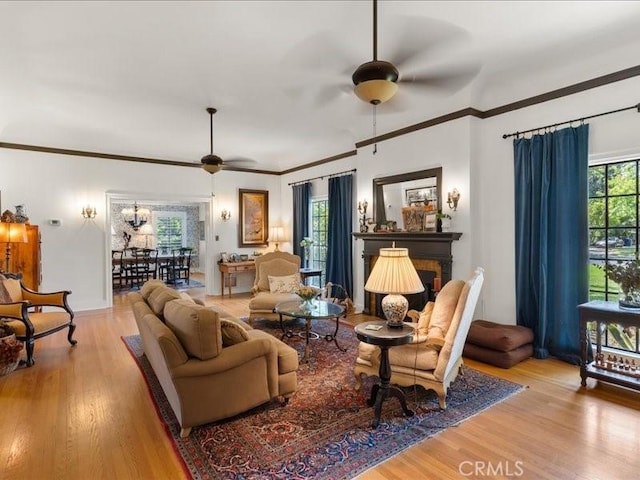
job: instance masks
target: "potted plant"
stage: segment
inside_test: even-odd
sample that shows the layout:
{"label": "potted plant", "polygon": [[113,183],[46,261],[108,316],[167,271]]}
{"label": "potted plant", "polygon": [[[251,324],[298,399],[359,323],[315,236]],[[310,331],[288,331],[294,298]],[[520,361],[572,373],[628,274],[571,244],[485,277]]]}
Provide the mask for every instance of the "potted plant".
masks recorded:
{"label": "potted plant", "polygon": [[636,309],[640,309],[640,261],[637,257],[633,260],[618,260],[614,263],[607,263],[602,267],[607,277],[618,284],[620,289],[619,294],[619,304],[621,308]]}
{"label": "potted plant", "polygon": [[5,322],[0,321],[0,376],[9,374],[16,368],[19,362],[20,353],[23,348],[23,344],[16,339],[15,332],[13,328]]}
{"label": "potted plant", "polygon": [[[437,226],[436,230],[437,232],[441,232],[444,230],[449,230],[450,226],[450,221],[452,218],[449,214],[443,213],[442,210],[438,210],[437,214],[436,215]],[[445,222],[442,221],[445,220]]]}

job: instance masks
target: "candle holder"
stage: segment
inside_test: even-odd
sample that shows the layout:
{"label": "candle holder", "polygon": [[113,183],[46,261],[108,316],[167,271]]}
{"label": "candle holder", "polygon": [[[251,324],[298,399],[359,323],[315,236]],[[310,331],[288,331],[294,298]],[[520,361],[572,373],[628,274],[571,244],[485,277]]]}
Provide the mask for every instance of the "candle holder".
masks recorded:
{"label": "candle holder", "polygon": [[361,201],[363,202],[358,202],[358,212],[360,216],[359,218],[360,230],[361,233],[366,233],[368,230],[367,224],[367,220],[366,216],[368,204],[366,200]]}

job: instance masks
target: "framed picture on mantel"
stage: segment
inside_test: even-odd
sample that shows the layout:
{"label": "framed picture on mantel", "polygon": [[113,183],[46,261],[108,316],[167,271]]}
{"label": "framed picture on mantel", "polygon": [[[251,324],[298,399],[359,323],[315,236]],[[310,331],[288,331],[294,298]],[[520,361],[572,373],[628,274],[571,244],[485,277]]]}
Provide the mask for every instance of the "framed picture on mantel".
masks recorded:
{"label": "framed picture on mantel", "polygon": [[239,247],[268,247],[268,191],[239,189]]}

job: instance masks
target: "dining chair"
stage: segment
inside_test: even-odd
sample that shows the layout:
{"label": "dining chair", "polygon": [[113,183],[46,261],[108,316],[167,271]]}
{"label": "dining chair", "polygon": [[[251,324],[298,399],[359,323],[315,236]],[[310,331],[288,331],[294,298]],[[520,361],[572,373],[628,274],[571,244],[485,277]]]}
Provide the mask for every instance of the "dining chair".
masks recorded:
{"label": "dining chair", "polygon": [[188,284],[190,283],[190,271],[191,259],[193,248],[189,247],[184,247],[172,250],[172,259],[166,268],[167,283],[177,283],[183,280]]}
{"label": "dining chair", "polygon": [[123,250],[112,250],[112,285],[115,289],[117,283],[119,290],[124,286],[125,276],[125,271],[123,262],[124,252]]}

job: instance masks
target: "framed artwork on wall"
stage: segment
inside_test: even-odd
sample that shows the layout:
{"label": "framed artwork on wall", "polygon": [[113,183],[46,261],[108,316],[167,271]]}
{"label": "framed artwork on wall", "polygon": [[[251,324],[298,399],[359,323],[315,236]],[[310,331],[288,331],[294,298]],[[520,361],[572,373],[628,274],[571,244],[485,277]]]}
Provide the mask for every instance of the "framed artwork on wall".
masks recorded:
{"label": "framed artwork on wall", "polygon": [[255,190],[239,189],[239,247],[268,247],[268,191],[260,190]]}

